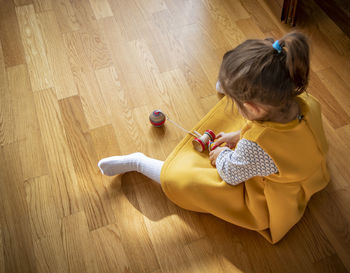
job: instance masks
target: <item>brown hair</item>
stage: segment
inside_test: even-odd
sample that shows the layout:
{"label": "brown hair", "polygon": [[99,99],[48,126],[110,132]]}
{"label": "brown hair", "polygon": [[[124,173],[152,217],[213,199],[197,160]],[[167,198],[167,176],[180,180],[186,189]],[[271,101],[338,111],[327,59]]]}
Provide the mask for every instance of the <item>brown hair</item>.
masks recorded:
{"label": "brown hair", "polygon": [[299,95],[305,91],[307,87],[309,74],[309,48],[307,38],[301,32],[292,32],[287,34],[279,40],[279,44],[282,49],[280,53],[272,47],[274,41],[271,37],[264,40],[247,40],[232,50],[225,53],[220,69],[219,76],[220,83],[225,93],[241,106],[246,101],[262,103],[266,105],[288,107],[295,96]]}

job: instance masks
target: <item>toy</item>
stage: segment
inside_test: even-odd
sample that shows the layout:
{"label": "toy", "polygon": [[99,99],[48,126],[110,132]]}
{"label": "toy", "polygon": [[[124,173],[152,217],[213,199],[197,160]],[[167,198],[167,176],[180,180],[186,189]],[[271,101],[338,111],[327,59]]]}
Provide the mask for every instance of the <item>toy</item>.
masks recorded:
{"label": "toy", "polygon": [[204,134],[202,135],[196,131],[192,132],[185,129],[174,121],[170,119],[167,115],[160,110],[155,110],[149,115],[149,119],[152,125],[156,127],[160,127],[164,125],[165,121],[168,120],[176,126],[185,132],[193,136],[194,138],[192,142],[194,147],[196,151],[202,152],[206,150],[206,148],[210,151],[214,150],[217,147],[214,143],[215,137],[216,139],[215,133],[211,130],[206,130]]}
{"label": "toy", "polygon": [[209,130],[206,130],[204,134],[198,138],[193,139],[192,143],[194,147],[197,151],[202,152],[205,150],[208,145],[210,141],[214,141],[215,137],[216,137],[213,131]]}
{"label": "toy", "polygon": [[160,127],[163,126],[166,120],[166,117],[161,110],[155,110],[149,115],[149,119],[152,125],[156,127]]}
{"label": "toy", "polygon": [[214,141],[209,141],[208,146],[207,145],[208,149],[209,153],[210,152],[214,150],[216,150],[214,149],[218,147],[217,146]]}

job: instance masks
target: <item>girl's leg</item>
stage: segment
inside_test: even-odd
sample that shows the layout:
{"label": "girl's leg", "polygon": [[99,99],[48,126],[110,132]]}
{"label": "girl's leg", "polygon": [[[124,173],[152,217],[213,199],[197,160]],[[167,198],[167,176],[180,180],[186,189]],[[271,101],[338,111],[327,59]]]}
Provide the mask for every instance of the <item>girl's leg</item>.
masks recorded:
{"label": "girl's leg", "polygon": [[160,183],[160,175],[161,169],[164,163],[163,161],[157,160],[146,156],[142,153],[134,153],[129,155],[121,156],[114,156],[103,159],[99,161],[98,166],[103,174],[108,176],[112,176],[123,173],[132,171],[136,171],[142,174],[159,183]]}

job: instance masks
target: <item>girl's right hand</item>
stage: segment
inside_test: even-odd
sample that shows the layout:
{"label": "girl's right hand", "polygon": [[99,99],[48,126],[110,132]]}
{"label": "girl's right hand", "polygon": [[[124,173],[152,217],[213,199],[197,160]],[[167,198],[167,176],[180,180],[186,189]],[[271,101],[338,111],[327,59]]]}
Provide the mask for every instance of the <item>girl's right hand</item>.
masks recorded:
{"label": "girl's right hand", "polygon": [[219,146],[224,143],[226,143],[226,145],[225,146],[230,148],[231,149],[235,147],[238,142],[240,138],[240,131],[235,131],[237,132],[233,132],[227,133],[221,132],[216,136],[215,145],[215,146]]}

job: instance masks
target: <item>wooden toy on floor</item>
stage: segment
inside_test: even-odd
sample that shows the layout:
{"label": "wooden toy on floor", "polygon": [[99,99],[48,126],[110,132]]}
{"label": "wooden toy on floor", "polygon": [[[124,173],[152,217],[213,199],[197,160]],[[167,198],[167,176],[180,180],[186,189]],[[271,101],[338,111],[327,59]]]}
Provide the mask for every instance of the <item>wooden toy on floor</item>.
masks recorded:
{"label": "wooden toy on floor", "polygon": [[185,132],[193,136],[194,138],[192,142],[194,147],[196,151],[202,152],[206,150],[211,151],[213,150],[217,147],[214,143],[215,137],[216,139],[215,133],[211,130],[206,130],[204,134],[202,135],[196,131],[192,132],[188,130],[185,129],[174,121],[170,119],[167,115],[160,110],[155,110],[149,115],[149,119],[152,125],[156,127],[160,127],[164,125],[165,121],[168,120],[174,124],[176,126]]}
{"label": "wooden toy on floor", "polygon": [[166,120],[166,116],[164,114],[161,110],[155,110],[149,115],[149,119],[152,125],[156,127],[160,127],[163,126]]}

